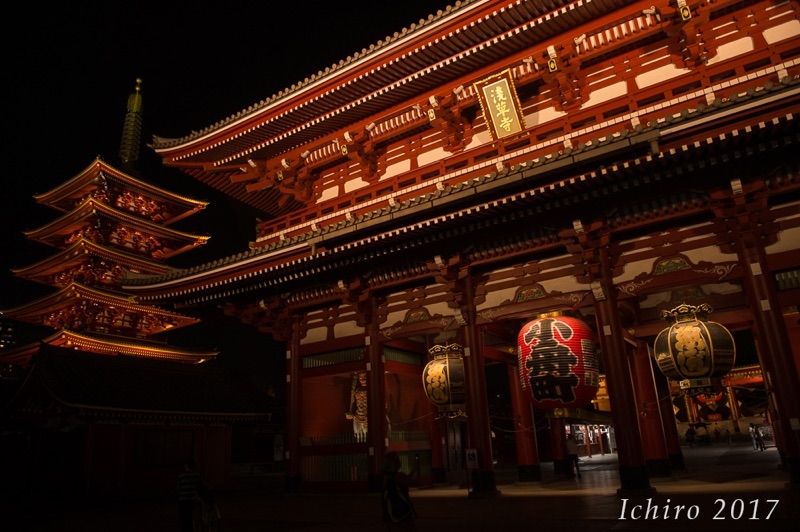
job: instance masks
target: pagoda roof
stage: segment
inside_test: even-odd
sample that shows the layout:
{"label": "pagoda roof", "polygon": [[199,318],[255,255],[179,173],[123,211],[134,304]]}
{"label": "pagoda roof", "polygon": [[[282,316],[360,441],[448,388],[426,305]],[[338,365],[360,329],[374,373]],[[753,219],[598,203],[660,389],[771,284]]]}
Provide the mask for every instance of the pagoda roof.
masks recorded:
{"label": "pagoda roof", "polygon": [[66,212],[70,209],[64,207],[64,199],[78,200],[85,197],[87,193],[96,188],[98,179],[102,175],[112,180],[117,181],[130,188],[138,190],[154,198],[158,198],[179,206],[182,210],[163,222],[166,226],[205,208],[209,203],[197,200],[173,193],[136,178],[114,167],[98,157],[82,171],[67,181],[48,191],[34,196],[35,201]]}
{"label": "pagoda roof", "polygon": [[188,244],[167,254],[163,258],[173,256],[195,246],[205,244],[211,237],[196,235],[169,228],[120,211],[104,203],[93,198],[88,198],[73,210],[51,222],[40,227],[23,233],[26,237],[46,243],[50,243],[56,236],[66,236],[83,227],[89,219],[95,216],[105,216],[155,236],[184,242]]}
{"label": "pagoda roof", "polygon": [[156,275],[163,275],[173,269],[166,265],[145,259],[139,256],[101,245],[85,238],[81,238],[70,246],[36,263],[24,267],[12,269],[12,273],[18,276],[47,284],[49,283],[48,277],[84,262],[91,256],[107,259],[130,269],[147,274]]}
{"label": "pagoda roof", "polygon": [[11,407],[16,414],[46,415],[54,403],[89,416],[186,419],[216,417],[253,419],[268,417],[279,405],[247,381],[237,378],[227,369],[206,364],[185,364],[164,360],[144,360],[138,357],[120,356],[98,356],[94,354],[46,344],[40,344],[27,377],[12,402]]}
{"label": "pagoda roof", "polygon": [[87,300],[111,307],[125,309],[146,314],[153,315],[172,320],[175,324],[172,328],[177,328],[199,323],[198,319],[166,310],[153,306],[137,303],[134,297],[114,294],[109,292],[89,287],[73,282],[59,291],[11,309],[3,310],[2,314],[17,320],[36,323],[40,323],[42,315],[71,304],[79,300]]}
{"label": "pagoda roof", "polygon": [[197,364],[205,362],[216,357],[220,353],[216,351],[200,351],[176,347],[157,342],[148,342],[139,339],[135,340],[125,337],[115,337],[61,329],[53,335],[42,340],[42,342],[53,346],[64,347],[87,352],[117,356],[121,355]]}
{"label": "pagoda roof", "polygon": [[153,146],[168,164],[183,167],[198,179],[251,206],[275,214],[295,207],[291,201],[281,209],[275,206],[280,193],[273,189],[252,194],[239,184],[229,181],[235,170],[225,171],[233,165],[245,167],[250,159],[271,158],[346,127],[397,111],[397,106],[417,98],[424,100],[429,93],[470,74],[474,74],[504,58],[523,52],[584,23],[597,20],[617,9],[633,4],[636,0],[542,0],[537,2],[518,0],[476,0],[461,2],[409,26],[268,98],[201,130],[179,138],[154,137]]}

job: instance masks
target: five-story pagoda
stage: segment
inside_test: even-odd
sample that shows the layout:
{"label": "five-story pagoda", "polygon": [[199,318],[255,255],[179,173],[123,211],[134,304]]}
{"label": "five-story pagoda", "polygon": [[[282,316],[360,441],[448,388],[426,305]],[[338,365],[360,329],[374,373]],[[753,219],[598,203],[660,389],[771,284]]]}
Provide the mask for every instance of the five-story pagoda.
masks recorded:
{"label": "five-story pagoda", "polygon": [[[47,192],[34,196],[37,202],[63,212],[60,217],[38,228],[24,233],[27,237],[57,248],[56,253],[34,264],[14,270],[15,275],[58,288],[53,294],[3,312],[9,318],[54,328],[55,333],[44,339],[43,343],[101,354],[149,357],[198,364],[217,355],[213,352],[199,352],[172,347],[153,339],[158,334],[197,323],[197,319],[154,306],[141,304],[120,288],[126,278],[166,274],[171,268],[162,261],[206,243],[209,237],[191,234],[171,228],[172,224],[205,208],[207,203],[178,195],[143,181],[97,157],[89,166],[72,178]],[[141,80],[137,80],[136,90],[129,98],[120,151],[121,166],[127,170],[138,160],[141,131]]]}

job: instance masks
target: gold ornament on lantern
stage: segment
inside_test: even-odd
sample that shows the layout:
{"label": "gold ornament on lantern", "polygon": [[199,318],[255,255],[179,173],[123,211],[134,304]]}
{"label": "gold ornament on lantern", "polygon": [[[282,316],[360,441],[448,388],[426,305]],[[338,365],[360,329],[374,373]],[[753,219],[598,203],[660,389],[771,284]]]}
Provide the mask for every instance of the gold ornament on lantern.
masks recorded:
{"label": "gold ornament on lantern", "polygon": [[446,345],[436,345],[429,349],[429,353],[434,357],[424,368],[422,376],[424,390],[428,398],[438,409],[441,416],[454,418],[464,416],[466,394],[465,385],[465,375],[463,359],[464,350],[461,345],[453,343]]}
{"label": "gold ornament on lantern", "polygon": [[662,311],[662,318],[674,322],[671,326],[661,331],[656,338],[654,345],[654,357],[662,373],[668,377],[679,381],[682,389],[700,392],[709,389],[734,366],[736,353],[734,340],[728,329],[718,323],[706,320],[712,309],[707,303],[698,305],[683,304],[668,311]]}

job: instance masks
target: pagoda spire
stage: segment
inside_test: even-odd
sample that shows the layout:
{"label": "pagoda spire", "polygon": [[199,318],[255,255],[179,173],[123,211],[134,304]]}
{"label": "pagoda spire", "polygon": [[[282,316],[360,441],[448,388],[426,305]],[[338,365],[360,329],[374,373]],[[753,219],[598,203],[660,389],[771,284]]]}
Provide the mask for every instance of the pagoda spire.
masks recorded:
{"label": "pagoda spire", "polygon": [[137,161],[139,157],[142,131],[142,118],[143,104],[141,92],[142,78],[137,78],[134,92],[129,96],[127,104],[127,111],[125,116],[119,153],[120,158],[123,164],[127,166],[131,165]]}

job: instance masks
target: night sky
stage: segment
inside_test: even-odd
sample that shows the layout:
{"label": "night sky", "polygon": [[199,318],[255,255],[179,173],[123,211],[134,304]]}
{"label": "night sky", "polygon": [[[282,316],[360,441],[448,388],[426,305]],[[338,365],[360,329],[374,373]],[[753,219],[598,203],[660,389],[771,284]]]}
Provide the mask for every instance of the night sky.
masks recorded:
{"label": "night sky", "polygon": [[[2,260],[0,264],[0,309],[12,307],[53,291],[10,275],[9,268],[27,265],[47,257],[55,250],[26,239],[20,232],[35,228],[56,218],[59,212],[37,205],[30,196],[48,190],[81,172],[98,154],[111,162],[117,153],[127,98],[137,77],[143,78],[145,142],[153,136],[178,137],[203,128],[260,101],[450,4],[444,1],[248,2],[233,0],[212,9],[205,4],[185,1],[75,2],[50,4],[18,3],[15,17],[7,17],[3,33],[4,65],[3,153],[5,157],[2,199]],[[255,216],[175,170],[161,167],[152,152],[142,157],[153,162],[144,177],[153,184],[213,202],[208,212],[186,220],[179,228],[213,236],[206,250],[189,252],[173,264],[178,266],[207,260],[244,250],[253,236]]]}

